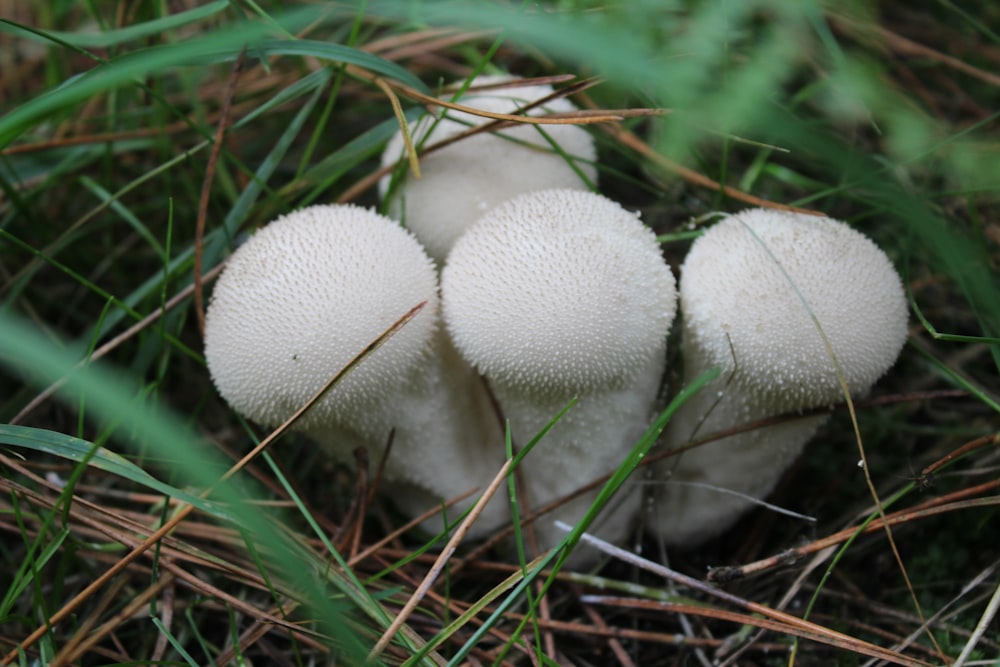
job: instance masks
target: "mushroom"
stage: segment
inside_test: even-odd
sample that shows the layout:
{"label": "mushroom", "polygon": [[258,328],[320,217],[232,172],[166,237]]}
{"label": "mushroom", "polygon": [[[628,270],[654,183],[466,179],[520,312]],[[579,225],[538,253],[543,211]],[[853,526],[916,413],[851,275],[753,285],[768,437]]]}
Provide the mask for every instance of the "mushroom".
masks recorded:
{"label": "mushroom", "polygon": [[[607,198],[585,191],[559,189],[523,194],[488,211],[456,242],[442,274],[442,300],[445,323],[459,352],[489,380],[516,441],[523,444],[542,430],[575,396],[579,401],[530,452],[521,470],[526,498],[536,509],[616,469],[648,425],[664,367],[666,336],[675,312],[675,282],[653,234],[638,217]],[[626,493],[615,510],[601,515],[594,528],[608,540],[622,540],[637,509],[638,494]],[[560,507],[551,518],[577,523],[596,497],[596,490]],[[557,543],[565,534],[548,521],[535,525],[543,547]]]}
{"label": "mushroom", "polygon": [[[685,383],[717,365],[728,370],[682,406],[665,430],[666,446],[679,447],[696,438],[758,419],[834,404],[844,399],[838,372],[854,398],[861,396],[894,364],[907,335],[907,306],[899,277],[885,254],[867,237],[843,223],[823,217],[753,208],[727,217],[695,241],[681,269],[680,296],[683,324],[682,343]],[[785,470],[826,418],[815,415],[730,436],[665,459],[654,474],[659,481],[648,528],[670,545],[693,545],[724,530],[757,500],[769,493]]]}
{"label": "mushroom", "polygon": [[[596,151],[591,136],[579,126],[566,124],[540,126],[522,124],[491,133],[478,133],[422,157],[420,163],[422,175],[418,180],[409,173],[389,191],[393,176],[383,177],[379,183],[380,196],[388,199],[387,213],[392,217],[401,220],[418,238],[435,261],[442,263],[455,241],[468,226],[494,205],[521,193],[548,188],[568,188],[585,189],[596,180]],[[545,84],[474,91],[466,94],[457,102],[488,111],[511,114],[554,93],[553,89]],[[442,115],[424,117],[412,131],[414,144],[428,146],[451,138],[473,127],[490,122],[487,118],[447,109]],[[406,156],[402,133],[397,133],[388,143],[382,157],[382,166],[394,165]],[[577,110],[569,100],[557,98],[525,112],[531,116]],[[478,87],[517,82],[518,78],[507,76],[486,76],[475,79],[471,84]],[[550,139],[563,150],[564,156],[553,150]]]}
{"label": "mushroom", "polygon": [[[345,205],[308,207],[282,217],[262,228],[233,254],[216,285],[206,317],[205,352],[209,371],[219,392],[234,409],[250,419],[272,427],[285,421],[353,358],[407,312],[423,301],[427,305],[394,335],[353,369],[296,423],[296,428],[326,446],[336,459],[347,460],[357,446],[366,446],[376,461],[395,428],[394,446],[383,476],[403,510],[414,516],[476,486],[485,487],[503,463],[503,441],[483,425],[493,415],[479,377],[453,351],[440,324],[436,269],[416,240],[395,222],[368,209]],[[498,498],[490,504],[474,530],[483,533],[507,519],[504,503]]]}

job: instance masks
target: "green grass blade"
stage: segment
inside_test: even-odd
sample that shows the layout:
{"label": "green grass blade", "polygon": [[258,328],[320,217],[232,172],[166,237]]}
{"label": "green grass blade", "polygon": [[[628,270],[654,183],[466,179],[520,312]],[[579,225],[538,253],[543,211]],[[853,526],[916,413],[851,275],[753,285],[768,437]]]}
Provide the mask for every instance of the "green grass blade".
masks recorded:
{"label": "green grass blade", "polygon": [[86,461],[87,465],[130,481],[155,491],[193,505],[210,516],[229,521],[235,521],[235,517],[221,504],[200,497],[160,481],[121,455],[83,439],[48,430],[0,423],[0,444],[17,447],[52,455],[78,463]]}
{"label": "green grass blade", "polygon": [[142,23],[97,33],[26,30],[13,21],[0,18],[0,32],[44,43],[68,44],[81,48],[103,48],[115,46],[130,41],[161,34],[167,31],[189,25],[214,16],[230,6],[229,0],[216,0],[205,5]]}
{"label": "green grass blade", "polygon": [[[68,381],[58,393],[61,398],[70,400],[81,394],[87,397],[88,409],[95,417],[112,422],[120,421],[123,428],[139,435],[142,442],[159,452],[164,460],[169,460],[185,481],[195,487],[212,488],[217,502],[225,503],[238,525],[257,540],[271,565],[277,567],[286,581],[300,594],[314,612],[323,630],[335,639],[347,656],[359,663],[365,661],[366,648],[341,619],[342,612],[333,605],[327,593],[327,587],[318,577],[324,566],[279,529],[280,522],[246,501],[249,493],[246,479],[238,477],[225,484],[219,484],[220,475],[228,466],[214,454],[214,449],[182,425],[184,421],[148,401],[135,401],[135,386],[128,379],[97,364],[74,371],[76,360],[70,353],[41,336],[31,327],[7,313],[0,311],[0,339],[6,342],[0,352],[0,364],[31,378],[33,384],[48,384],[65,377]],[[327,579],[346,592],[355,593],[354,586],[334,572],[327,572]]]}
{"label": "green grass blade", "polygon": [[[459,665],[485,633],[502,618],[503,614],[519,600],[528,587],[549,564],[554,561],[550,575],[536,599],[540,601],[554,582],[559,571],[572,549],[603,507],[617,491],[646,455],[677,409],[692,396],[721,374],[721,368],[713,368],[700,376],[677,395],[640,438],[626,459],[604,486],[590,509],[573,530],[545,558],[535,561],[537,565],[528,571],[519,584],[497,608],[487,621],[479,628],[451,660],[449,666]],[[536,610],[533,604],[519,625],[512,633],[507,645],[508,650],[517,639],[530,619],[534,617]]]}
{"label": "green grass blade", "polygon": [[[66,110],[87,99],[173,68],[189,66],[204,67],[206,62],[235,59],[245,48],[250,52],[257,51],[266,55],[307,56],[357,65],[388,77],[397,79],[420,90],[426,90],[422,82],[400,66],[354,48],[310,40],[275,40],[270,36],[271,28],[257,24],[241,24],[237,27],[217,30],[208,36],[186,40],[182,43],[151,47],[130,52],[101,64],[16,108],[0,118],[0,149],[6,146],[29,129],[52,114]],[[309,14],[300,10],[284,14],[283,27],[298,26],[306,22]]]}

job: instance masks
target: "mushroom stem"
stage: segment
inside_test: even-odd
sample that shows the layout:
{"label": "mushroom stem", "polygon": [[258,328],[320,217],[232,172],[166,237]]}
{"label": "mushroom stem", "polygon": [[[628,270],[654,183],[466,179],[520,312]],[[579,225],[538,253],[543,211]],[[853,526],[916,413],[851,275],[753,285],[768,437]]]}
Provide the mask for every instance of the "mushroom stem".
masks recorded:
{"label": "mushroom stem", "polygon": [[[759,428],[706,443],[667,459],[655,467],[653,476],[657,484],[649,522],[650,530],[670,545],[695,545],[723,531],[772,491],[784,471],[796,458],[826,420],[827,416],[814,416]],[[714,380],[693,396],[676,412],[664,432],[665,447],[675,448],[720,431],[755,420],[791,411],[778,409],[767,401],[756,397],[753,390],[740,385],[738,378],[727,384],[736,371],[731,371]],[[685,361],[684,383],[688,384],[714,365],[706,362],[701,352],[688,343],[686,331],[680,352]]]}
{"label": "mushroom stem", "polygon": [[[404,394],[398,396],[392,412],[406,416],[405,423],[397,417],[396,445],[405,456],[390,457],[385,473],[389,493],[396,505],[411,515],[416,515],[478,487],[478,493],[455,504],[445,512],[448,526],[453,527],[459,515],[473,505],[478,495],[497,474],[506,459],[503,437],[494,426],[493,409],[479,374],[456,352],[442,327],[434,339],[435,349],[419,380]],[[480,537],[509,521],[510,515],[506,493],[502,492],[491,500],[468,533],[469,538]],[[433,534],[445,528],[444,516],[426,520],[422,527]]]}
{"label": "mushroom stem", "polygon": [[[525,497],[533,510],[575,493],[582,487],[615,471],[648,427],[663,374],[666,348],[664,344],[653,356],[649,364],[627,387],[605,391],[590,391],[573,396],[567,393],[557,399],[524,393],[517,388],[495,388],[495,392],[518,445],[522,445],[544,429],[574,397],[575,403],[537,444],[525,459],[521,469]],[[623,543],[638,512],[641,496],[637,486],[627,484],[594,521],[588,531],[614,543]],[[556,519],[574,525],[585,516],[600,492],[600,487],[569,500],[535,522],[536,534],[542,547],[547,548],[559,542],[567,534],[555,526]]]}

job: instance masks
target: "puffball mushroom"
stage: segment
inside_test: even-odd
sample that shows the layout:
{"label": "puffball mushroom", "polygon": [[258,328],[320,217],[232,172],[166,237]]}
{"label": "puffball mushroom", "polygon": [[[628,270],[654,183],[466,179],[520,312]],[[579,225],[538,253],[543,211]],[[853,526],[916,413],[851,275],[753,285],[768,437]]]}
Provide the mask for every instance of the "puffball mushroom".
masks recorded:
{"label": "puffball mushroom", "polygon": [[[536,509],[615,469],[648,425],[664,368],[666,336],[675,312],[675,282],[653,234],[637,216],[604,197],[585,191],[561,189],[524,194],[493,208],[468,229],[453,247],[441,276],[444,321],[458,351],[489,380],[516,441],[523,444],[540,432],[576,396],[580,400],[536,446],[521,468],[527,500]],[[542,546],[552,546],[565,535],[552,525],[556,518],[575,524],[597,496],[595,491],[568,503],[535,525]],[[638,505],[638,493],[619,497],[620,506],[600,516],[594,530],[614,542],[624,537]]]}
{"label": "puffball mushroom", "polygon": [[[699,437],[762,418],[833,404],[844,400],[838,367],[853,398],[861,396],[893,365],[906,338],[907,306],[899,277],[885,254],[867,237],[843,223],[829,218],[754,208],[727,217],[696,240],[681,268],[682,353],[686,383],[716,365],[728,370],[681,407],[664,432],[667,445],[675,448]],[[826,417],[816,416],[761,428],[715,441],[664,460],[656,472],[660,481],[648,528],[669,544],[692,545],[728,528],[756,500],[768,494]]]}
{"label": "puffball mushroom", "polygon": [[[478,133],[420,158],[421,179],[408,173],[390,195],[388,210],[389,216],[403,221],[437,262],[442,262],[461,233],[491,207],[521,193],[550,188],[568,188],[585,189],[596,180],[596,151],[591,136],[579,126],[567,124],[520,125],[490,133]],[[492,112],[514,114],[527,105],[554,93],[547,84],[499,88],[469,92],[457,101],[461,104]],[[491,121],[487,118],[446,109],[441,117],[427,116],[412,131],[413,144],[429,146]],[[401,132],[397,134],[388,143],[382,157],[382,167],[395,164],[404,158],[405,146]],[[556,98],[526,112],[530,116],[578,110],[568,99]],[[514,76],[484,76],[473,80],[472,86],[489,86],[518,81]],[[576,168],[587,177],[584,181],[563,155],[553,150],[545,135],[574,159]],[[380,197],[388,195],[392,176],[385,176],[379,183]]]}
{"label": "puffball mushroom", "polygon": [[[221,395],[242,415],[270,427],[284,422],[364,348],[421,301],[427,304],[415,317],[350,372],[296,423],[296,427],[327,447],[337,459],[348,460],[356,446],[367,446],[372,460],[377,462],[393,428],[397,431],[383,479],[408,513],[415,515],[476,486],[485,487],[503,463],[503,441],[482,425],[493,415],[478,376],[452,350],[440,324],[436,268],[413,236],[393,221],[363,207],[344,205],[308,207],[280,218],[261,229],[232,255],[214,290],[206,318],[205,351],[209,371]],[[495,499],[477,525],[481,533],[507,520],[503,501]],[[440,528],[440,519],[428,528]]]}

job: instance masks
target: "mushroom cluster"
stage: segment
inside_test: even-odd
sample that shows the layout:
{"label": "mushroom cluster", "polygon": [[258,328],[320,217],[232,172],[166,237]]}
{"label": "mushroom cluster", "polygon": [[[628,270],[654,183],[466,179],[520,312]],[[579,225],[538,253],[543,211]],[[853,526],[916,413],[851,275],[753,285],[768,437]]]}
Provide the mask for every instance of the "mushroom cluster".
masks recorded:
{"label": "mushroom cluster", "polygon": [[[422,158],[424,178],[383,179],[379,186],[394,220],[352,205],[307,207],[268,224],[235,252],[217,284],[207,313],[205,347],[210,374],[223,397],[241,414],[267,425],[282,423],[401,316],[423,303],[421,312],[341,380],[295,426],[344,461],[361,445],[378,458],[394,433],[383,484],[402,510],[414,517],[493,479],[505,461],[504,416],[516,445],[524,445],[551,426],[518,470],[519,500],[535,511],[616,470],[660,407],[668,334],[678,306],[675,281],[652,232],[637,215],[585,187],[596,178],[594,147],[585,131],[570,125],[514,128],[471,136]],[[728,216],[697,239],[682,266],[679,291],[685,383],[719,365],[727,371],[682,406],[665,431],[666,448],[681,447],[694,439],[758,419],[806,410],[863,395],[894,362],[906,337],[907,308],[899,278],[883,251],[848,225],[827,218],[755,209]],[[721,531],[767,492],[823,421],[818,416],[745,431],[666,459],[654,470],[655,490],[644,521],[651,532],[672,545],[692,545]],[[551,95],[548,87],[526,86],[479,90],[462,98],[461,103],[510,113]],[[591,526],[606,540],[622,541],[641,512],[638,485],[631,486]],[[549,548],[562,538],[552,519],[577,523],[593,504],[597,491],[575,497],[536,526],[540,546]],[[440,142],[484,121],[451,111],[420,122],[417,143]],[[511,521],[507,499],[496,497],[478,519],[470,535],[483,535]],[[403,158],[403,139],[397,136],[387,145],[383,165]],[[556,99],[530,111],[568,110],[569,103]],[[451,519],[474,502],[469,498],[448,511]],[[447,524],[437,517],[425,525],[435,532]],[[501,83],[488,77],[472,82],[478,87]]]}

